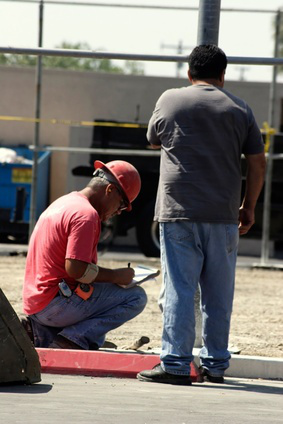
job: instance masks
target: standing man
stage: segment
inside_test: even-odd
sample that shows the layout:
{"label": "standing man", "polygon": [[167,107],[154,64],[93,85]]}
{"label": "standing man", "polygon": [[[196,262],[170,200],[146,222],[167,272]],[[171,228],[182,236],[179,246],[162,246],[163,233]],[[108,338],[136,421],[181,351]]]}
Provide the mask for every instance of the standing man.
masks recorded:
{"label": "standing man", "polygon": [[[228,339],[233,300],[238,238],[249,231],[254,222],[255,206],[264,181],[265,167],[264,147],[260,131],[250,108],[245,102],[223,89],[227,59],[225,53],[215,45],[199,45],[190,54],[188,76],[192,86],[168,90],[159,98],[149,124],[147,138],[154,148],[161,148],[160,177],[154,217],[160,224],[160,240],[164,290],[162,299],[163,321],[161,364],[152,369],[140,372],[137,378],[143,381],[190,385],[190,366],[195,337],[194,294],[200,283],[203,327],[202,331],[203,347],[200,353],[201,372],[205,380],[216,383],[224,383],[223,375],[229,364]],[[241,207],[241,157],[244,153],[247,164],[246,188]]]}
{"label": "standing man", "polygon": [[23,308],[28,317],[23,323],[32,337],[36,347],[49,347],[54,348],[96,350],[103,345],[106,333],[138,315],[145,307],[147,299],[144,290],[140,287],[126,289],[119,286],[128,285],[134,277],[134,270],[129,267],[114,269],[103,268],[97,265],[97,245],[99,240],[101,221],[105,221],[124,210],[131,211],[131,202],[138,196],[142,184],[138,171],[128,162],[117,160],[105,164],[96,160],[94,176],[88,185],[82,191],[69,193],[53,202],[40,217],[31,236],[27,258],[23,294]]}

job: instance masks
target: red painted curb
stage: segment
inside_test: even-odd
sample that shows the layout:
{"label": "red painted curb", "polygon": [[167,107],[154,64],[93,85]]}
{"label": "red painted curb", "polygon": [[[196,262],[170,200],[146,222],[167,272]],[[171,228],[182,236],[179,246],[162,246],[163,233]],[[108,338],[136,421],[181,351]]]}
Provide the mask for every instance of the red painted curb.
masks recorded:
{"label": "red painted curb", "polygon": [[[42,373],[82,375],[103,377],[136,378],[137,373],[146,369],[151,369],[160,362],[159,355],[154,354],[126,353],[98,351],[70,350],[36,348],[40,360]],[[198,368],[193,362],[191,365],[191,377],[192,381],[200,381]]]}

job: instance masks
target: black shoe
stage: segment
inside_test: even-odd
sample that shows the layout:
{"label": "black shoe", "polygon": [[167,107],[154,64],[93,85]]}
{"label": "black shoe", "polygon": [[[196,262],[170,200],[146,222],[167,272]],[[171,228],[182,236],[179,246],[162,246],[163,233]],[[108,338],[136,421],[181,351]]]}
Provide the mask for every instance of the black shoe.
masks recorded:
{"label": "black shoe", "polygon": [[94,343],[89,343],[89,349],[87,350],[95,351],[99,350],[99,347],[97,343],[93,342]]}
{"label": "black shoe", "polygon": [[106,340],[103,345],[102,348],[117,349],[117,345],[114,343],[110,341]]}
{"label": "black shoe", "polygon": [[201,376],[203,377],[204,381],[206,381],[214,383],[223,384],[224,382],[224,377],[222,376],[214,376],[210,374],[209,374],[208,370],[207,370],[202,367],[199,368]]}
{"label": "black shoe", "polygon": [[55,349],[61,349],[84,350],[82,347],[64,337],[60,335],[58,335],[48,347],[48,348]]}
{"label": "black shoe", "polygon": [[166,372],[162,369],[160,364],[157,364],[152,370],[148,370],[142,371],[141,372],[137,374],[137,378],[141,381],[161,383],[177,385],[191,385],[191,380],[190,376],[179,375],[171,374]]}

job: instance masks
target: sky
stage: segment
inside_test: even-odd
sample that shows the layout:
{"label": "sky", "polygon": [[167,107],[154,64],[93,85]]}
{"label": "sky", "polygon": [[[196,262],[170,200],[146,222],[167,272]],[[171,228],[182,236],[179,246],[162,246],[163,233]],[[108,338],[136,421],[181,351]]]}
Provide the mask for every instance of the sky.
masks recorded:
{"label": "sky", "polygon": [[[181,43],[183,47],[183,54],[189,54],[197,42],[198,18],[198,11],[182,11],[99,7],[95,6],[69,5],[55,5],[45,4],[44,9],[43,48],[54,48],[64,41],[71,43],[88,43],[91,49],[110,52],[121,53],[156,54],[173,55],[177,54],[177,47]],[[283,0],[221,0],[221,8],[254,9],[271,10],[275,13],[235,12],[221,11],[218,43],[228,56],[253,57],[273,57],[274,53],[273,22],[277,9],[283,6]],[[37,4],[7,1],[0,0],[0,47],[28,47],[33,48],[38,46],[38,25],[39,8]],[[271,81],[272,75],[272,66],[229,65],[226,74],[226,80]],[[145,5],[199,7],[199,0],[93,0],[98,3],[140,4]],[[177,72],[176,63],[152,62],[143,62],[145,75],[176,77]],[[187,67],[185,64],[180,71],[180,76],[186,78]],[[76,3],[91,2],[92,0],[75,0]],[[120,61],[115,61],[116,65],[121,65]]]}

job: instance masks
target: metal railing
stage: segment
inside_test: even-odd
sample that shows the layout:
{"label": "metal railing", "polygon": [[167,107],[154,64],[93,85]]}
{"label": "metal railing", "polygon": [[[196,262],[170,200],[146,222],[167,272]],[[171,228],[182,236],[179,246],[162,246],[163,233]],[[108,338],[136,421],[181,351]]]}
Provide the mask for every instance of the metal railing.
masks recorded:
{"label": "metal railing", "polygon": [[[72,57],[86,58],[103,59],[123,60],[144,61],[167,62],[175,62],[188,63],[189,55],[167,55],[145,54],[135,54],[111,52],[107,52],[87,50],[63,49],[30,48],[10,47],[6,47],[0,46],[0,53],[9,54],[14,54],[39,56],[49,56]],[[277,57],[253,57],[231,56],[227,56],[228,64],[244,65],[251,65],[274,66],[283,65],[283,58]]]}
{"label": "metal railing", "polygon": [[[101,7],[104,8],[114,8],[137,9],[159,10],[166,11],[199,11],[199,7],[191,6],[172,6],[147,4],[146,6],[145,4],[115,3],[111,2],[107,3],[86,1],[82,2],[68,0],[64,1],[56,0],[44,0],[44,4],[48,5],[71,6]],[[269,9],[261,9],[239,8],[233,8],[223,7],[220,12],[234,12],[274,14],[277,10]],[[19,3],[39,4],[41,0],[0,0],[0,1],[4,2]]]}

